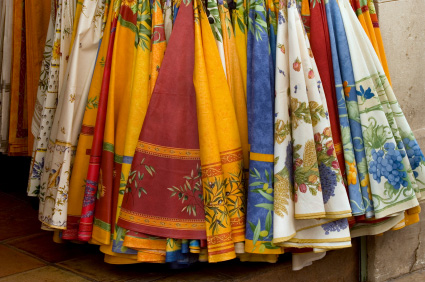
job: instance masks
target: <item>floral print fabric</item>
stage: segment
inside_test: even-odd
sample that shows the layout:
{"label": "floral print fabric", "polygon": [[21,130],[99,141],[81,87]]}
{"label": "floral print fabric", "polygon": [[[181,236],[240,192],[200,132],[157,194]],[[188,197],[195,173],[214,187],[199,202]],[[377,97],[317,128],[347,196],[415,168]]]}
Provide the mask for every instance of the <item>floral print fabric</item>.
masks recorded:
{"label": "floral print fabric", "polygon": [[352,216],[335,153],[327,110],[325,96],[315,62],[305,33],[294,2],[289,1],[287,6],[280,7],[277,43],[279,48],[276,58],[276,80],[275,161],[274,236],[273,243],[286,247],[329,249],[346,247],[350,245],[347,217]]}
{"label": "floral print fabric", "polygon": [[[89,91],[99,43],[102,33],[102,24],[104,8],[104,1],[95,1],[85,0],[86,15],[80,18],[74,43],[80,47],[73,49],[69,57],[69,67],[65,69],[67,73],[61,88],[59,79],[59,90],[56,113],[54,118],[45,159],[45,169],[41,180],[48,179],[49,183],[49,188],[42,184],[42,188],[51,196],[40,209],[40,217],[47,226],[58,226],[65,229],[66,225],[69,184],[71,169],[75,156],[78,136],[80,131],[87,97]],[[65,17],[64,24],[66,29],[70,19],[74,12],[71,4],[64,3],[62,17]],[[69,41],[64,41],[64,48],[69,48]],[[88,32],[89,36],[81,36]],[[55,174],[53,182],[51,176]]]}
{"label": "floral print fabric", "polygon": [[[332,56],[336,93],[341,130],[342,142],[346,168],[348,189],[352,213],[356,216],[365,214],[372,209],[367,190],[368,182],[365,178],[367,174],[367,169],[365,165],[365,154],[362,139],[361,126],[359,122],[358,116],[355,116],[356,111],[351,109],[357,108],[357,100],[355,90],[353,86],[354,81],[348,47],[341,17],[338,9],[336,1],[332,0],[325,3]],[[366,196],[365,201],[360,188],[362,186]],[[360,166],[356,166],[359,162]]]}
{"label": "floral print fabric", "polygon": [[372,45],[350,6],[348,1],[341,1],[340,8],[348,42],[354,73],[356,91],[368,167],[375,217],[380,218],[414,207],[418,205],[416,193],[420,197],[420,192],[423,188],[423,155],[417,144],[395,97]]}
{"label": "floral print fabric", "polygon": [[[88,0],[76,2],[52,0],[52,10],[32,129],[36,140],[28,192],[40,198],[40,219],[44,229],[55,230],[55,239],[77,240],[99,245],[107,263],[126,264],[141,262],[168,263],[173,267],[185,266],[197,261],[218,262],[238,258],[242,261],[276,262],[280,254],[294,249],[293,268],[299,269],[322,257],[329,250],[351,247],[351,237],[399,229],[418,220],[418,201],[425,198],[425,160],[392,91],[383,58],[371,0],[360,0],[353,3],[362,8],[356,16],[348,0],[281,0],[192,1],[188,0]],[[3,2],[2,13],[9,2]]]}

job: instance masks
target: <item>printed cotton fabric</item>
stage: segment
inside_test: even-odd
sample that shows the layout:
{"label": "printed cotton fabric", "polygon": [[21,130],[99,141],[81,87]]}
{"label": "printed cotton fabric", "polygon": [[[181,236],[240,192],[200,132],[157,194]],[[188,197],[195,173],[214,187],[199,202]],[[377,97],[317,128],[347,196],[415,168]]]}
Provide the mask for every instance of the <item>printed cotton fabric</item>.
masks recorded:
{"label": "printed cotton fabric", "polygon": [[284,247],[313,248],[322,250],[349,247],[351,243],[347,219],[351,215],[351,211],[339,168],[332,137],[326,104],[326,99],[318,71],[306,36],[294,2],[289,2],[287,7],[282,7],[279,13],[278,42],[280,49],[277,55],[276,82],[275,159],[274,236],[273,243]]}
{"label": "printed cotton fabric", "polygon": [[377,56],[366,34],[351,8],[348,1],[341,1],[340,8],[348,42],[354,74],[356,92],[367,162],[375,216],[378,219],[417,206],[423,190],[423,155],[402,112]]}
{"label": "printed cotton fabric", "polygon": [[[324,257],[327,251],[351,247],[351,238],[399,229],[419,221],[419,202],[425,198],[425,159],[392,90],[377,17],[372,0],[282,0],[217,0],[87,0],[81,1],[51,0],[50,16],[40,19],[31,1],[5,0],[0,5],[0,63],[1,68],[0,151],[15,155],[25,155],[33,150],[27,194],[40,198],[39,218],[43,229],[54,231],[54,242],[73,240],[97,245],[109,264],[168,263],[171,268],[182,268],[197,262],[219,262],[237,258],[242,261],[275,263],[283,252],[293,252],[293,269],[298,270]],[[37,21],[48,31],[31,33]],[[44,51],[29,46],[45,41]],[[48,0],[38,7],[47,15]]]}

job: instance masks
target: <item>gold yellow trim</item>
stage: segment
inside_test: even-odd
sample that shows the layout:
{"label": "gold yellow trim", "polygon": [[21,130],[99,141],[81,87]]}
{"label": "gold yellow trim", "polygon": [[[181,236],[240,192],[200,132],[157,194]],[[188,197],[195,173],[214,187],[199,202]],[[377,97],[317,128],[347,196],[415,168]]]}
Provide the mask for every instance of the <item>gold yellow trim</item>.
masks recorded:
{"label": "gold yellow trim", "polygon": [[340,214],[351,214],[351,210],[347,210],[343,211],[331,212],[326,212],[327,215],[331,215],[335,214],[333,215]]}
{"label": "gold yellow trim", "polygon": [[297,219],[309,219],[320,218],[324,218],[326,217],[326,213],[324,212],[321,212],[319,213],[300,214],[296,214],[294,217]]}
{"label": "gold yellow trim", "polygon": [[326,218],[339,219],[341,219],[348,218],[352,216],[351,213],[350,214],[346,214],[334,215],[326,215],[325,219]]}
{"label": "gold yellow trim", "polygon": [[296,232],[291,235],[285,237],[273,238],[272,243],[278,245],[284,242],[289,240],[295,236],[296,234]]}
{"label": "gold yellow trim", "polygon": [[346,245],[330,246],[326,246],[308,245],[298,245],[295,243],[291,244],[289,243],[284,245],[286,246],[284,247],[291,248],[319,248],[325,251],[328,250],[334,250],[339,249],[352,247],[352,244]]}
{"label": "gold yellow trim", "polygon": [[256,161],[267,162],[274,162],[274,155],[272,154],[264,154],[252,152],[250,152],[250,160]]}
{"label": "gold yellow trim", "polygon": [[212,263],[216,262],[220,262],[233,259],[237,257],[236,256],[235,252],[227,252],[229,253],[225,253],[213,255],[208,255],[208,262]]}
{"label": "gold yellow trim", "polygon": [[145,226],[155,227],[164,229],[183,230],[196,230],[200,231],[206,229],[205,221],[201,219],[193,220],[195,219],[178,219],[159,217],[155,216],[147,215],[126,210],[127,209],[121,209],[120,219],[132,223],[139,224]]}
{"label": "gold yellow trim", "polygon": [[288,241],[288,242],[297,243],[316,243],[341,242],[351,241],[351,237],[347,237],[343,238],[339,238],[321,239],[303,239],[293,238]]}
{"label": "gold yellow trim", "polygon": [[153,144],[141,141],[138,141],[137,148],[136,146],[136,151],[141,152],[146,154],[160,157],[173,159],[192,160],[200,160],[200,149],[189,149],[179,148],[167,147]]}
{"label": "gold yellow trim", "polygon": [[301,231],[317,227],[322,225],[325,224],[335,221],[335,219],[331,219],[333,220],[327,220],[329,221],[319,223],[314,225],[309,226],[296,230],[296,232],[301,232]]}
{"label": "gold yellow trim", "polygon": [[109,245],[111,241],[111,232],[109,231],[107,231],[96,225],[93,225],[92,238],[103,245]]}
{"label": "gold yellow trim", "polygon": [[166,239],[160,239],[154,240],[146,238],[138,238],[130,236],[125,236],[123,244],[123,246],[130,248],[137,249],[143,249],[160,250],[164,250],[165,252],[166,246]]}
{"label": "gold yellow trim", "polygon": [[62,227],[53,225],[51,225],[42,220],[40,220],[41,223],[47,227],[52,229],[54,230],[42,229],[44,230],[51,231],[55,231],[55,229],[60,230],[66,230],[66,227]]}
{"label": "gold yellow trim", "polygon": [[165,263],[166,256],[164,252],[164,254],[158,254],[147,252],[139,251],[137,254],[137,261],[140,262],[159,263]]}
{"label": "gold yellow trim", "polygon": [[[259,247],[261,245],[262,241],[257,241],[255,245],[256,245],[255,251],[254,249],[254,245],[252,240],[245,239],[245,249],[246,253],[266,254],[281,254],[284,252],[282,247],[280,246],[275,246],[279,248],[273,249],[267,249],[267,248],[262,252],[260,252]],[[268,242],[267,242],[265,243],[270,243]]]}

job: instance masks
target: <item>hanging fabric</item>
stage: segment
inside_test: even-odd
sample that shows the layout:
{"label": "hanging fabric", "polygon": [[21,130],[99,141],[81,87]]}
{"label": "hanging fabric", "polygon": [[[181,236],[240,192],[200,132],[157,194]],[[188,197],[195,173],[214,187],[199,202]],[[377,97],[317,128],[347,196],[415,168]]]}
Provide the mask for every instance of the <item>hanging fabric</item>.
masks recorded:
{"label": "hanging fabric", "polygon": [[274,106],[270,68],[272,63],[269,51],[269,42],[266,19],[265,3],[261,0],[251,0],[249,4],[248,25],[247,64],[248,71],[247,82],[248,125],[249,133],[250,153],[247,222],[249,226],[246,230],[245,250],[247,253],[276,254],[282,253],[281,248],[272,244],[273,234],[273,168],[273,142],[274,138],[273,134]]}
{"label": "hanging fabric", "polygon": [[41,174],[44,168],[44,157],[50,132],[51,125],[50,124],[54,114],[54,109],[49,107],[46,110],[47,103],[51,101],[51,97],[57,94],[57,72],[55,76],[53,70],[57,68],[59,62],[57,53],[53,54],[55,38],[58,40],[56,27],[60,27],[60,23],[57,17],[59,10],[57,0],[51,0],[51,9],[48,28],[38,84],[37,93],[34,110],[32,117],[31,132],[34,137],[34,143],[32,147],[32,156],[27,191],[28,196],[38,196],[40,188],[40,184]]}
{"label": "hanging fabric", "polygon": [[[85,16],[80,18],[75,39],[75,43],[79,48],[73,48],[68,58],[65,59],[69,62],[67,69],[65,79],[59,92],[57,104],[57,109],[52,126],[48,148],[45,158],[46,167],[48,167],[42,175],[48,175],[49,181],[48,189],[51,196],[40,211],[40,215],[45,223],[51,227],[62,229],[66,228],[67,213],[66,212],[68,203],[69,183],[71,173],[71,169],[75,157],[77,144],[83,118],[86,101],[90,86],[100,39],[102,35],[102,24],[104,8],[104,1],[96,1],[86,0],[84,4],[86,8],[85,12]],[[64,13],[63,15],[65,28],[68,28],[67,24],[73,15],[74,9],[70,3],[64,3],[63,8]],[[69,48],[68,41],[65,41],[65,48]],[[55,181],[50,181],[53,174]]]}
{"label": "hanging fabric", "polygon": [[[205,239],[205,227],[201,195],[202,191],[200,184],[199,142],[197,136],[197,127],[195,111],[195,95],[192,78],[193,70],[193,31],[192,4],[182,2],[172,35],[168,43],[168,49],[164,57],[162,68],[157,81],[140,135],[132,165],[118,223],[120,227],[157,236],[185,239],[194,238]],[[157,131],[158,122],[162,122],[165,130]],[[178,109],[185,109],[184,113]],[[178,51],[179,55],[172,53]],[[168,209],[163,209],[164,204]],[[175,70],[180,67],[180,71]]]}
{"label": "hanging fabric", "polygon": [[[165,258],[166,248],[166,239],[152,236],[129,230],[127,231],[116,224],[116,228],[114,235],[113,252],[131,253],[137,250],[137,260],[144,262],[163,262]],[[138,107],[143,106],[141,111],[142,115],[140,116],[140,109],[134,107],[134,113],[143,119],[145,113],[157,80],[166,47],[166,43],[164,25],[164,20],[161,6],[159,1],[154,1],[151,8],[152,18],[152,32],[151,41],[152,45],[150,49],[149,83],[149,87],[146,104],[143,103]],[[120,191],[118,198],[116,217],[117,224],[120,215],[123,197],[126,189],[131,164],[123,164],[123,172],[120,183]],[[125,153],[133,155],[137,144],[131,140],[137,141],[138,137],[129,135],[126,140],[126,146]],[[133,88],[138,88],[137,80],[133,84]],[[130,140],[131,153],[128,152],[129,142]],[[140,132],[142,123],[137,130]],[[136,80],[139,77],[135,76]],[[133,104],[138,105],[138,103]]]}
{"label": "hanging fabric", "polygon": [[50,27],[50,14],[52,9],[50,0],[43,0],[41,1],[25,1],[26,43],[26,89],[28,113],[28,155],[31,156],[35,139],[31,129],[33,115],[37,99],[37,95],[41,70],[45,68],[44,63],[44,51],[48,30]]}
{"label": "hanging fabric", "polygon": [[14,0],[13,29],[13,39],[12,66],[11,83],[10,102],[8,144],[8,154],[11,156],[24,156],[28,155],[28,120],[27,113],[28,107],[27,102],[26,79],[26,30],[24,10],[25,10],[25,4],[23,0]]}
{"label": "hanging fabric", "polygon": [[[44,101],[40,124],[35,124],[35,130],[39,126],[38,139],[40,142],[35,153],[34,167],[41,167],[41,173],[34,175],[35,181],[31,183],[30,191],[34,194],[38,194],[40,199],[39,212],[39,219],[42,223],[44,228],[49,230],[51,228],[65,229],[66,225],[66,221],[62,220],[62,208],[56,205],[56,197],[58,190],[59,175],[61,171],[56,163],[53,169],[51,161],[47,156],[47,151],[54,152],[50,142],[50,136],[52,131],[58,98],[68,62],[69,48],[69,42],[71,38],[69,31],[72,25],[73,12],[74,10],[73,4],[65,1],[58,1],[56,11],[56,31],[53,42],[53,46],[48,79],[47,83],[48,87]],[[60,194],[60,199],[67,199],[67,194]],[[56,220],[52,217],[55,213],[60,215]],[[40,91],[37,95],[44,95]],[[46,213],[43,212],[46,208]]]}
{"label": "hanging fabric", "polygon": [[[275,229],[276,234],[273,243],[286,247],[305,248],[313,248],[323,251],[351,246],[347,217],[351,217],[351,211],[339,168],[333,143],[325,96],[317,67],[310,48],[308,38],[303,31],[303,27],[296,8],[295,1],[290,1],[287,8],[281,6],[278,34],[278,42],[281,46],[277,58],[277,65],[276,74],[279,78],[276,85],[276,95],[275,159],[276,165],[275,180]],[[290,106],[289,115],[286,105]]]}
{"label": "hanging fabric", "polygon": [[392,90],[378,21],[372,0],[287,0],[205,0],[42,0],[39,5],[23,0],[5,0],[0,3],[0,65],[1,69],[0,118],[0,152],[11,155],[32,155],[27,193],[39,198],[39,218],[43,229],[53,231],[54,242],[76,241],[98,245],[105,262],[112,264],[163,263],[174,269],[185,268],[197,262],[219,262],[237,258],[243,262],[277,262],[280,254],[292,252],[293,270],[299,270],[324,257],[327,251],[351,247],[351,238],[397,230],[419,221],[420,203],[425,197],[425,159]]}
{"label": "hanging fabric", "polygon": [[[400,109],[377,56],[366,34],[357,20],[354,13],[349,5],[348,1],[344,0],[340,3],[340,7],[352,60],[357,98],[361,121],[373,201],[375,215],[377,219],[414,207],[418,205],[416,193],[420,196],[423,174],[416,170],[412,174],[410,167],[416,169],[421,166],[415,160],[417,151],[418,161],[424,157],[418,146],[414,146],[416,142]],[[412,164],[410,164],[406,150],[412,148]],[[400,124],[404,130],[398,129]]]}
{"label": "hanging fabric", "polygon": [[13,40],[13,27],[14,5],[14,0],[3,0],[3,6],[5,13],[4,33],[3,42],[3,57],[2,62],[1,85],[1,101],[0,124],[0,153],[6,153],[8,149],[9,125],[10,99],[12,69]]}
{"label": "hanging fabric", "polygon": [[[119,0],[115,0],[110,3],[105,3],[105,10],[103,22],[104,28],[102,37],[99,41],[100,46],[98,52],[93,75],[88,95],[77,148],[69,186],[69,202],[67,220],[67,229],[63,231],[63,238],[69,240],[78,240],[78,231],[82,208],[84,195],[84,189],[86,185],[86,180],[90,159],[90,152],[92,147],[94,132],[98,110],[101,106],[100,97],[103,80],[106,75],[109,78],[115,34],[117,22],[118,12],[116,2],[120,2]],[[109,80],[106,77],[104,82],[109,84]]]}
{"label": "hanging fabric", "polygon": [[[122,163],[122,152],[116,152],[116,146],[119,140],[123,150],[125,128],[127,124],[128,106],[130,96],[135,48],[137,16],[137,2],[120,1],[115,3],[114,10],[119,9],[118,20],[114,42],[110,74],[104,72],[100,97],[100,102],[97,115],[87,177],[78,235],[79,240],[88,241],[92,238],[99,244],[109,245],[112,215],[111,209],[114,181],[118,174],[115,169],[115,158],[118,163]],[[94,223],[98,226],[97,233],[92,235]]]}

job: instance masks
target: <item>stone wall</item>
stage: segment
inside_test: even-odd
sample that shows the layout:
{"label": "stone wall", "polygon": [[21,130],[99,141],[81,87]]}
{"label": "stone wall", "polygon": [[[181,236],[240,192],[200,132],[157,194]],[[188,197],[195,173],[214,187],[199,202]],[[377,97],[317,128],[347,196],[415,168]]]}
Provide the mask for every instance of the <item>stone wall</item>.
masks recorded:
{"label": "stone wall", "polygon": [[[425,58],[424,54],[425,44],[425,33],[423,29],[425,16],[425,0],[374,0],[377,10],[391,77],[393,88],[410,125],[423,151],[425,151]],[[398,231],[389,231],[382,236],[368,237],[368,281],[385,281],[419,269],[425,268],[425,211],[421,213],[421,222]],[[421,209],[425,210],[425,203]]]}

